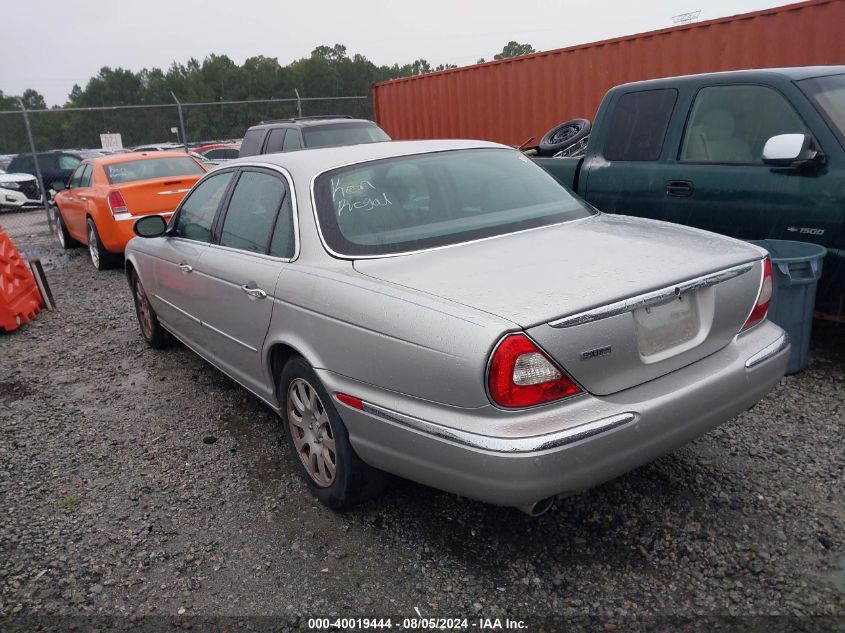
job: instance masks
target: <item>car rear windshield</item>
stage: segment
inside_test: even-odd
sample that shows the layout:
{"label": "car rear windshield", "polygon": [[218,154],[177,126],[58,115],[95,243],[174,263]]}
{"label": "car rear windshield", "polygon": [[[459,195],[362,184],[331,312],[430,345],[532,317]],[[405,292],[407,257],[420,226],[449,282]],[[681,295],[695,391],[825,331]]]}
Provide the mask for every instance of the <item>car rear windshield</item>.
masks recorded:
{"label": "car rear windshield", "polygon": [[562,222],[591,215],[596,212],[533,162],[515,150],[490,148],[449,151],[392,158],[357,164],[325,172],[316,179],[314,188],[315,202],[322,236],[330,250],[339,255],[353,257],[398,254],[464,242]]}
{"label": "car rear windshield", "polygon": [[804,90],[822,111],[838,136],[841,143],[845,146],[845,74],[840,74],[809,79],[798,82],[799,86]]}
{"label": "car rear windshield", "polygon": [[306,147],[310,148],[351,145],[377,142],[390,141],[390,137],[378,126],[370,123],[351,122],[341,124],[307,127],[302,130]]}
{"label": "car rear windshield", "polygon": [[117,184],[152,179],[202,174],[205,170],[195,161],[187,156],[180,157],[145,158],[109,164],[104,166],[107,177],[111,184]]}

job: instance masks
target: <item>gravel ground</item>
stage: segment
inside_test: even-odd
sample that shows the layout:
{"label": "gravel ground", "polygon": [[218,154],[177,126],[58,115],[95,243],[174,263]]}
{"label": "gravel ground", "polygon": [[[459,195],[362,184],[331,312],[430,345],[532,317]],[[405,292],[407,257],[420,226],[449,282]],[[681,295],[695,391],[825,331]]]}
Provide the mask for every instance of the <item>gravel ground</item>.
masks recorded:
{"label": "gravel ground", "polygon": [[234,616],[241,627],[258,626],[248,616],[271,616],[272,629],[306,628],[310,616],[415,616],[415,606],[424,616],[530,618],[531,630],[561,630],[544,616],[599,618],[602,630],[630,630],[631,622],[675,623],[673,630],[692,628],[694,622],[741,622],[772,631],[792,616],[788,630],[845,627],[845,501],[843,487],[845,412],[845,330],[817,322],[809,370],[786,379],[757,407],[678,451],[594,490],[560,501],[550,513],[537,519],[396,479],[383,497],[342,515],[317,506],[295,473],[280,422],[253,396],[180,345],[157,353],[143,345],[122,271],[95,272],[82,248],[65,254],[37,229],[24,229],[15,238],[45,259],[58,310],[41,313],[30,325],[0,336],[0,627],[33,628],[38,615],[57,629],[97,616],[199,627],[201,617]]}

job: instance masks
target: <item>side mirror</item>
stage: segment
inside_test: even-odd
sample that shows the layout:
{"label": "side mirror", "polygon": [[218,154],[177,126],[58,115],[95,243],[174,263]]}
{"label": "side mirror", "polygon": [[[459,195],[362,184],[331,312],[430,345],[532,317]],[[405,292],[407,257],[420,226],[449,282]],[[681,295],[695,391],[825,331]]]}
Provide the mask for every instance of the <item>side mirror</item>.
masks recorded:
{"label": "side mirror", "polygon": [[67,188],[65,183],[62,181],[55,181],[51,183],[50,187],[56,192],[58,192]]}
{"label": "side mirror", "polygon": [[812,136],[808,134],[782,134],[770,138],[765,144],[762,157],[765,164],[778,167],[800,168],[810,165],[819,165],[825,163],[825,155],[820,151],[816,149]]}
{"label": "side mirror", "polygon": [[166,230],[167,223],[163,217],[159,215],[147,215],[134,222],[133,229],[136,235],[143,238],[153,238],[163,236]]}

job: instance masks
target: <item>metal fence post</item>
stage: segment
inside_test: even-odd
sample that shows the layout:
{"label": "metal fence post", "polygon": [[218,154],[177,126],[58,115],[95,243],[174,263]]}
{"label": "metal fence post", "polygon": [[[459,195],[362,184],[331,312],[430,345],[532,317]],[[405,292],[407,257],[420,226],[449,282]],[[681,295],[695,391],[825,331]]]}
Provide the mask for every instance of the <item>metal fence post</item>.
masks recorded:
{"label": "metal fence post", "polygon": [[298,117],[302,118],[302,113],[301,98],[296,88],[294,88],[294,91],[296,95]]}
{"label": "metal fence post", "polygon": [[43,177],[37,155],[27,110],[22,99],[19,97],[18,102],[21,108],[23,116],[28,139],[33,158],[37,181],[43,198],[45,212],[47,217],[48,225],[50,232],[54,232],[53,218],[50,213],[47,198],[48,193],[45,187]]}
{"label": "metal fence post", "polygon": [[172,90],[170,95],[172,95],[177,105],[179,119],[183,145],[185,153],[188,153],[187,143],[182,107],[181,103]]}

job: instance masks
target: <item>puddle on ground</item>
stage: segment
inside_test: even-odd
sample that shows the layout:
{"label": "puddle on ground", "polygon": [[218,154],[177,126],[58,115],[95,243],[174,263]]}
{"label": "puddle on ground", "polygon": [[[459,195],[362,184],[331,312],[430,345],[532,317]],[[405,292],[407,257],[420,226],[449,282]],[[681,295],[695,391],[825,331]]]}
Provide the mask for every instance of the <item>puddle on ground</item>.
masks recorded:
{"label": "puddle on ground", "polygon": [[274,488],[280,483],[283,476],[292,473],[294,469],[287,458],[286,443],[280,421],[271,412],[263,412],[250,419],[239,417],[233,417],[223,421],[222,426],[235,441],[237,450],[251,466],[251,473],[258,487],[263,488]]}
{"label": "puddle on ground", "polygon": [[833,585],[840,593],[845,594],[845,555],[841,555],[834,565],[834,569],[826,574],[825,573],[825,578],[833,584]]}
{"label": "puddle on ground", "polygon": [[34,393],[32,389],[25,384],[17,381],[7,381],[3,382],[0,382],[0,402],[7,403],[11,403],[22,399]]}

